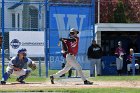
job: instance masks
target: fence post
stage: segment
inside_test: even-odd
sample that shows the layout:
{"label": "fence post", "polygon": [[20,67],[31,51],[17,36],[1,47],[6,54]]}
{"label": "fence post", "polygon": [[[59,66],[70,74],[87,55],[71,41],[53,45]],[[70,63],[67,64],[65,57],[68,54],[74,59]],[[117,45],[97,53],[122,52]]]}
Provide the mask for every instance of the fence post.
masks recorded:
{"label": "fence post", "polygon": [[48,77],[48,70],[49,56],[49,4],[48,6],[49,0],[45,0],[45,21],[46,25],[45,23],[46,28],[44,32],[45,36],[45,58],[46,72],[46,77]]}
{"label": "fence post", "polygon": [[39,56],[39,77],[41,77],[41,58]]}
{"label": "fence post", "polygon": [[132,67],[133,77],[135,74],[135,57],[133,52],[132,57]]}
{"label": "fence post", "polygon": [[4,9],[4,0],[2,0],[2,25],[1,23],[2,27],[2,77],[4,74],[4,64],[5,66],[4,61],[4,25],[5,27],[4,23],[5,25],[4,20],[4,12],[5,14]]}

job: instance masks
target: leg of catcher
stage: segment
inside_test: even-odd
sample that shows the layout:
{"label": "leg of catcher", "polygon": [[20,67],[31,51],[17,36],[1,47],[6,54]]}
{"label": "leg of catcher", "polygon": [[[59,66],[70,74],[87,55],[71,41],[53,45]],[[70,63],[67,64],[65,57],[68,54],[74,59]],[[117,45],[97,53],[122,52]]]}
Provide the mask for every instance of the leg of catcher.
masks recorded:
{"label": "leg of catcher", "polygon": [[4,74],[0,83],[3,85],[7,83],[6,82],[10,76],[13,72],[13,71],[9,66],[8,68],[7,66],[6,71]]}
{"label": "leg of catcher", "polygon": [[6,84],[6,82],[10,76],[10,74],[6,72],[6,74],[5,72],[1,81],[1,84],[4,85]]}
{"label": "leg of catcher", "polygon": [[26,74],[18,77],[16,80],[17,81],[23,84],[26,82],[22,81],[27,78],[31,72],[30,70],[26,70]]}

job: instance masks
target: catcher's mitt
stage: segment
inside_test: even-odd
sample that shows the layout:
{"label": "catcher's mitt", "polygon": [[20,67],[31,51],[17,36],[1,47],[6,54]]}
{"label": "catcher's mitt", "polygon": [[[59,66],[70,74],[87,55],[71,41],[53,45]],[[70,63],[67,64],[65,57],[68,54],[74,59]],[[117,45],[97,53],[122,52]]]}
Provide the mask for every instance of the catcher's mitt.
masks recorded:
{"label": "catcher's mitt", "polygon": [[36,64],[35,63],[31,63],[27,66],[29,67],[33,70],[37,69],[36,68]]}

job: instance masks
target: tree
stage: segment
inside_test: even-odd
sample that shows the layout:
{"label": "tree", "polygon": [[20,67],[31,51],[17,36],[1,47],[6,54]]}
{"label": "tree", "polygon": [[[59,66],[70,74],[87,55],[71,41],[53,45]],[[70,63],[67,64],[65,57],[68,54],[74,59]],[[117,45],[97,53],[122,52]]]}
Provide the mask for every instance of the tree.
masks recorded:
{"label": "tree", "polygon": [[135,1],[135,2],[131,0],[125,0],[124,3],[124,4],[126,8],[126,15],[128,19],[128,22],[131,23],[139,23],[140,21],[140,2],[139,2],[136,0]]}
{"label": "tree", "polygon": [[114,13],[114,22],[117,23],[126,23],[127,22],[125,13],[124,8],[123,2],[120,0],[117,6],[117,8]]}

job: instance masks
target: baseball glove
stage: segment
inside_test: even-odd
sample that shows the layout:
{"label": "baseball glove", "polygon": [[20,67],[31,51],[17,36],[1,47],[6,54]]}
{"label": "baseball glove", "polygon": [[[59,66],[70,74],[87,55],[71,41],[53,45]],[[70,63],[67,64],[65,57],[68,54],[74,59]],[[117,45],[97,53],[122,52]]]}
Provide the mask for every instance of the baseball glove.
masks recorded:
{"label": "baseball glove", "polygon": [[36,64],[35,63],[31,63],[27,66],[29,67],[33,70],[37,69],[36,68]]}

